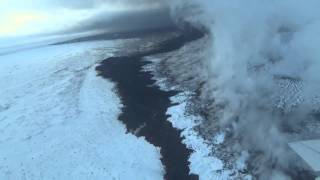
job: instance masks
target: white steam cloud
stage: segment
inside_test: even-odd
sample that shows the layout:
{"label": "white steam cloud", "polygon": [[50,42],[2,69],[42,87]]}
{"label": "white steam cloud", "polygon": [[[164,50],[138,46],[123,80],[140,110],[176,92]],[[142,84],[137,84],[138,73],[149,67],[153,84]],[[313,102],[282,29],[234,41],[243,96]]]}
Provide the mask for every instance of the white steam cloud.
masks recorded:
{"label": "white steam cloud", "polygon": [[[312,114],[320,111],[320,53],[319,49],[320,45],[320,10],[320,1],[316,0],[302,1],[298,0],[147,0],[19,0],[0,0],[0,36],[39,33],[62,30],[58,28],[70,28],[87,21],[102,23],[98,20],[111,16],[108,12],[121,11],[134,8],[164,7],[169,3],[172,8],[172,15],[178,19],[183,19],[207,29],[210,33],[211,42],[206,49],[210,54],[205,61],[208,69],[203,69],[210,77],[207,83],[204,96],[214,99],[213,104],[212,117],[217,117],[218,125],[222,130],[230,129],[230,134],[235,151],[240,152],[244,150],[251,152],[252,158],[251,165],[255,167],[252,172],[260,179],[264,180],[275,179],[290,179],[291,174],[286,173],[294,166],[299,166],[288,152],[287,145],[289,141],[298,139],[320,137],[319,122],[313,118]],[[93,27],[97,25],[88,24]]]}
{"label": "white steam cloud", "polygon": [[255,174],[261,179],[265,180],[282,178],[290,180],[290,175],[285,173],[293,166],[299,166],[288,153],[287,145],[288,141],[298,138],[315,137],[320,137],[317,131],[311,132],[308,125],[314,122],[313,126],[320,126],[311,115],[319,110],[320,76],[320,37],[320,1],[314,0],[305,1],[295,0],[248,0],[244,1],[238,0],[176,0],[173,9],[175,14],[194,23],[205,27],[211,34],[212,42],[208,49],[210,55],[207,59],[207,63],[210,68],[210,79],[207,85],[208,90],[206,96],[212,97],[216,108],[213,112],[218,119],[220,127],[224,129],[231,128],[233,138],[239,141],[233,146],[240,151],[245,150],[259,154],[259,158],[252,159],[251,164],[256,164]]}

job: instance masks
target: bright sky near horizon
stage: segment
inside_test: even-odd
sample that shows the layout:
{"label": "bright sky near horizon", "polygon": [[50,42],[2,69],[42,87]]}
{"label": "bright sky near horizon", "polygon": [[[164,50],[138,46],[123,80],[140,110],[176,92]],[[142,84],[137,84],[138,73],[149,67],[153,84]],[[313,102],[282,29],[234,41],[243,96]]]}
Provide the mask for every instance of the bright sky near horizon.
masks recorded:
{"label": "bright sky near horizon", "polygon": [[27,35],[46,32],[49,32],[62,29],[67,27],[73,24],[78,22],[87,16],[91,16],[89,10],[79,9],[72,9],[61,7],[50,7],[45,1],[31,0],[24,0],[23,2],[16,0],[0,0],[0,37],[6,37]]}
{"label": "bright sky near horizon", "polygon": [[43,33],[48,33],[61,30],[66,29],[75,25],[86,19],[90,18],[104,11],[115,11],[122,10],[125,8],[122,3],[117,3],[104,0],[69,0],[67,1],[59,0],[0,0],[0,37],[11,37],[20,36]]}

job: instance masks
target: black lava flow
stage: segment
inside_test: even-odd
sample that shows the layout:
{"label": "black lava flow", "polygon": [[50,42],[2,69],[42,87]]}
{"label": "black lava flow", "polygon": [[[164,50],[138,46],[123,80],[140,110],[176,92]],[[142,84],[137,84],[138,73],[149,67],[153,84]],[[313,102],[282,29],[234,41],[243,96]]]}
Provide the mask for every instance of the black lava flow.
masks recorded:
{"label": "black lava flow", "polygon": [[183,144],[180,135],[181,131],[175,129],[169,121],[167,121],[168,117],[166,114],[167,109],[172,105],[169,98],[179,93],[175,91],[164,92],[154,85],[155,82],[151,73],[142,71],[142,67],[149,63],[143,60],[143,57],[177,50],[187,43],[203,37],[203,33],[195,29],[191,29],[178,36],[159,44],[155,49],[144,52],[138,52],[132,56],[112,57],[103,61],[96,69],[99,73],[99,75],[116,83],[117,92],[121,99],[123,105],[122,112],[118,119],[125,124],[128,132],[133,132],[138,129],[141,128],[135,135],[139,137],[143,136],[147,141],[156,146],[161,148],[160,152],[162,156],[161,161],[165,168],[165,173],[164,178],[167,180],[198,180],[199,176],[190,173],[189,164],[188,159],[192,151]]}

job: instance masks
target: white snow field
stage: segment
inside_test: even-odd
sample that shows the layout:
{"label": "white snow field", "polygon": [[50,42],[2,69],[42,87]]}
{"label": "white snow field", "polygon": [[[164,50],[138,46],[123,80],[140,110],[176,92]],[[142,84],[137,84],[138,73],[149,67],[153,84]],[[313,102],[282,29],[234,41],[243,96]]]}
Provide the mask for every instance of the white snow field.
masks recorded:
{"label": "white snow field", "polygon": [[[207,143],[205,139],[204,139],[195,131],[194,127],[203,121],[202,117],[191,114],[187,112],[187,105],[193,92],[183,91],[178,94],[170,98],[171,102],[176,105],[171,106],[167,111],[166,114],[170,116],[168,120],[174,128],[181,130],[181,137],[183,138],[183,142],[189,149],[193,150],[189,158],[190,168],[191,173],[198,175],[200,180],[227,180],[232,179],[231,174],[233,172],[224,170],[224,166],[223,162],[212,154],[213,147]],[[151,64],[145,65],[143,68],[144,71],[152,72],[154,76],[155,84],[160,87],[163,91],[180,90],[178,86],[169,86],[167,78],[159,76],[156,67],[160,61],[162,60],[158,58],[163,58],[163,54],[158,57],[151,56],[146,58],[147,61],[151,62]],[[218,144],[224,141],[224,134],[219,134],[216,138],[216,143]],[[245,180],[250,180],[250,177],[244,177]]]}
{"label": "white snow field", "polygon": [[117,120],[121,106],[120,100],[113,90],[114,84],[96,75],[95,68],[100,61],[112,55],[112,51],[116,48],[117,41],[97,41],[55,46],[42,46],[37,48],[20,51],[0,56],[0,180],[7,180],[82,180],[86,179],[103,180],[157,180],[163,179],[163,169],[160,159],[159,149],[146,142],[143,138],[138,138],[130,134],[126,134],[125,126]]}

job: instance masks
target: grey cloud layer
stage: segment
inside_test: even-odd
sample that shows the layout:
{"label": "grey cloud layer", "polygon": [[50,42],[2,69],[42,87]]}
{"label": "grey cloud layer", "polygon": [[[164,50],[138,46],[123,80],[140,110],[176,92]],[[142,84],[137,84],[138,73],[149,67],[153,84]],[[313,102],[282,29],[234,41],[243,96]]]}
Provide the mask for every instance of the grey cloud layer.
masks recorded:
{"label": "grey cloud layer", "polygon": [[48,0],[46,1],[48,5],[48,6],[59,7],[69,8],[76,9],[84,9],[93,8],[95,7],[103,4],[106,3],[110,4],[111,6],[115,4],[123,4],[127,6],[132,6],[133,9],[136,6],[148,6],[157,4],[160,5],[164,5],[166,1],[162,0],[67,0],[69,1],[61,0]]}

